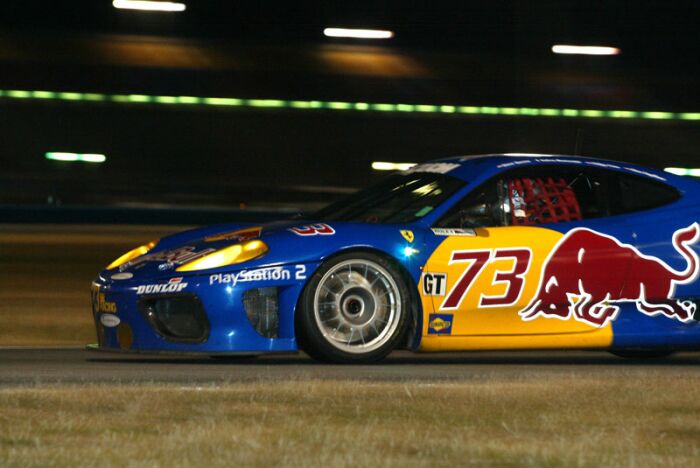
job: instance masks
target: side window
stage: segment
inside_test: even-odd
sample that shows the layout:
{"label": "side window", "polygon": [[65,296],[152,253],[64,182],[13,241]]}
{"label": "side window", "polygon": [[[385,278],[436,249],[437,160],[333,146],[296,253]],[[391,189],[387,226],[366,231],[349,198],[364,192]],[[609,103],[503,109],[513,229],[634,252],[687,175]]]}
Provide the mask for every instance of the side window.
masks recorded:
{"label": "side window", "polygon": [[622,214],[640,211],[655,208],[673,202],[681,197],[677,190],[661,182],[650,180],[642,177],[629,174],[616,173],[612,176],[612,180],[610,194],[610,204],[611,214]]}
{"label": "side window", "polygon": [[499,189],[499,181],[492,180],[483,184],[467,195],[463,199],[457,203],[436,223],[436,227],[463,228],[489,227],[494,226],[501,226],[506,224],[506,220],[501,202],[502,196]]}
{"label": "side window", "polygon": [[561,168],[549,169],[542,167],[508,174],[504,178],[507,196],[504,204],[509,215],[511,225],[534,225],[559,222],[575,221],[603,216],[607,214],[606,206],[602,192],[604,188],[599,174],[578,168]]}
{"label": "side window", "polygon": [[546,166],[542,165],[516,169],[506,172],[483,184],[460,201],[435,224],[439,227],[464,228],[506,226],[527,226],[558,222],[576,221],[608,215],[604,178],[600,171],[571,166]]}

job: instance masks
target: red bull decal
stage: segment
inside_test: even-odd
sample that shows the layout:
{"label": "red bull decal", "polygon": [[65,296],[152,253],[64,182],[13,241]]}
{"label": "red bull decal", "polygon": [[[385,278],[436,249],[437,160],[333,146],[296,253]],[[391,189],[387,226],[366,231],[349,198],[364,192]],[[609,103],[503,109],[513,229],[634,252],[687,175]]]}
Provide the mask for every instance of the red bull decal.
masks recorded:
{"label": "red bull decal", "polygon": [[540,317],[567,320],[571,318],[598,327],[605,326],[616,318],[620,310],[619,303],[634,302],[638,311],[650,316],[663,315],[684,322],[691,320],[696,307],[692,302],[673,299],[676,286],[690,283],[696,280],[700,271],[700,262],[696,253],[690,246],[696,243],[700,237],[700,228],[697,223],[675,231],[672,240],[673,247],[688,262],[683,272],[675,270],[658,258],[646,255],[633,246],[619,242],[616,238],[585,228],[577,228],[567,233],[555,246],[542,267],[538,292],[527,307],[518,312],[525,322]]}
{"label": "red bull decal", "polygon": [[245,228],[230,232],[223,233],[205,237],[205,242],[212,242],[225,240],[229,241],[244,242],[250,240],[260,238],[262,231],[262,226],[257,226],[255,227]]}
{"label": "red bull decal", "polygon": [[262,231],[262,225],[229,232],[224,232],[220,234],[215,234],[212,236],[208,236],[204,238],[204,242],[215,242],[225,240],[230,241],[243,242],[250,240],[259,238]]}
{"label": "red bull decal", "polygon": [[194,260],[217,250],[213,248],[209,248],[199,251],[195,251],[195,246],[185,246],[172,250],[166,250],[141,256],[132,261],[120,266],[120,270],[124,270],[145,262],[152,261],[164,262],[169,264],[180,265]]}

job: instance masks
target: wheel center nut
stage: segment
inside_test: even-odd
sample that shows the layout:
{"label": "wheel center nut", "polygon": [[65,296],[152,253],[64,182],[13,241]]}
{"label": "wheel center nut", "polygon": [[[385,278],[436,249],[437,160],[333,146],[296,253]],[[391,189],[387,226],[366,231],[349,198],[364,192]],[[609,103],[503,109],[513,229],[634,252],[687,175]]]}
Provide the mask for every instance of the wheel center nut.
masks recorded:
{"label": "wheel center nut", "polygon": [[347,297],[346,296],[343,306],[343,311],[348,315],[352,316],[356,316],[361,315],[365,308],[365,302],[358,296],[352,295]]}

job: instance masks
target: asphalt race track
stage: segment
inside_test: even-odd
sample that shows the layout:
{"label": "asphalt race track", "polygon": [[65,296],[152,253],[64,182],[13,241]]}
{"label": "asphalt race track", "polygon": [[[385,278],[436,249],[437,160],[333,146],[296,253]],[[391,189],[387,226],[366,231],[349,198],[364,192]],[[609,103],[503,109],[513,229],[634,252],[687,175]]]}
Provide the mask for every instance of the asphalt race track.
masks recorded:
{"label": "asphalt race track", "polygon": [[79,226],[35,226],[5,225],[0,228],[0,385],[103,382],[221,383],[243,381],[283,381],[297,379],[357,379],[371,381],[418,381],[488,379],[499,377],[510,379],[536,379],[563,373],[579,376],[628,375],[632,378],[642,378],[650,374],[700,376],[700,353],[683,353],[664,359],[643,361],[622,359],[600,351],[582,352],[483,352],[439,354],[417,354],[404,351],[396,352],[380,364],[351,366],[327,365],[316,363],[303,354],[265,356],[224,360],[199,357],[100,353],[83,349],[85,345],[95,341],[89,302],[90,279],[104,264],[133,246],[178,228],[168,227]]}
{"label": "asphalt race track", "polygon": [[651,375],[700,375],[700,353],[682,353],[669,358],[654,360],[626,360],[601,352],[489,352],[434,354],[419,354],[402,351],[396,352],[380,364],[343,366],[319,364],[302,354],[266,356],[225,360],[174,356],[155,356],[102,353],[75,348],[2,348],[0,352],[0,385],[16,385],[62,383],[160,383],[205,384],[244,382],[304,380],[311,379],[328,380],[347,379],[373,381],[398,381],[491,380],[498,377],[511,380],[545,378],[558,374],[579,376],[626,375],[633,379]]}

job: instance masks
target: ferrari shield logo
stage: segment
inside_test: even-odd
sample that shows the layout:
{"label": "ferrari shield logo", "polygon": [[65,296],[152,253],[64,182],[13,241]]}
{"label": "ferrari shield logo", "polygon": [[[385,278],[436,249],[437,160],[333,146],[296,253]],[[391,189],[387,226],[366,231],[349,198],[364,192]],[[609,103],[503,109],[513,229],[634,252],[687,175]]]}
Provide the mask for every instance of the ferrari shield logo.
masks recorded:
{"label": "ferrari shield logo", "polygon": [[403,238],[405,239],[410,243],[412,243],[414,240],[414,235],[413,231],[409,230],[400,230],[400,232]]}

